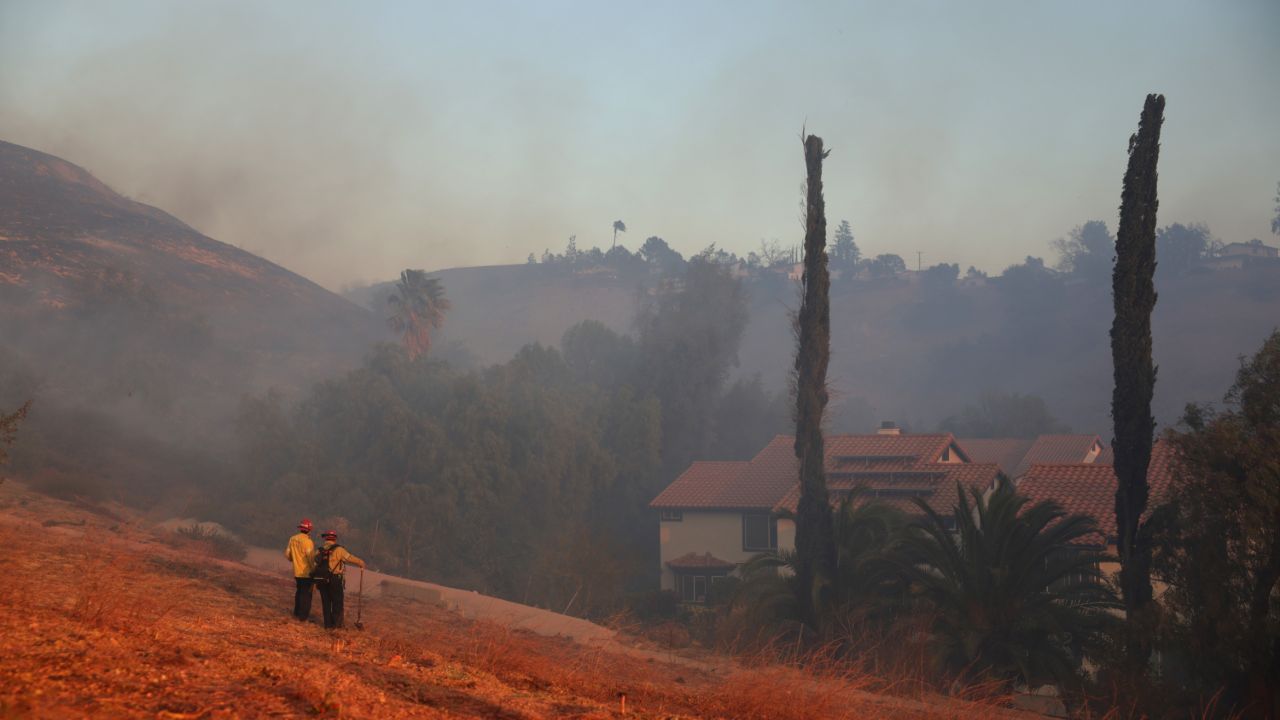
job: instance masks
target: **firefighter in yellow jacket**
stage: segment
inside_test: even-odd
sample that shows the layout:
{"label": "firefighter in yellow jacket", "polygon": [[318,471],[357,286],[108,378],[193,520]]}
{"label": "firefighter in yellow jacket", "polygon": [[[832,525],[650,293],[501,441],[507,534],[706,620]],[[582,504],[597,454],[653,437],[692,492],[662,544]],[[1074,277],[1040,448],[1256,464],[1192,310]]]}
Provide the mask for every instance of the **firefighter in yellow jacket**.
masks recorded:
{"label": "firefighter in yellow jacket", "polygon": [[313,527],[310,520],[304,518],[298,525],[299,532],[290,538],[284,555],[292,564],[296,585],[295,594],[294,617],[305,622],[309,617],[312,601],[312,589],[315,583],[312,577],[315,559],[315,546],[309,535]]}
{"label": "firefighter in yellow jacket", "polygon": [[337,543],[337,535],[335,531],[329,530],[323,533],[324,543],[316,554],[316,568],[313,573],[321,598],[325,628],[342,628],[344,617],[344,576],[345,564],[350,563],[364,569],[365,562],[352,554],[344,547]]}

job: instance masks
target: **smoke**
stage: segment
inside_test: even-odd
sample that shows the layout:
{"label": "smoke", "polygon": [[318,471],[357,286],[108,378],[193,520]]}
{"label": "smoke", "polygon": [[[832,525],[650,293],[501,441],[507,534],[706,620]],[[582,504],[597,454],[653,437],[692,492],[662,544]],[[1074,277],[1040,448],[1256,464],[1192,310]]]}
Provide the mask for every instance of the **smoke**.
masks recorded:
{"label": "smoke", "polygon": [[[575,109],[572,90],[533,97],[528,87],[548,88],[547,81],[529,82],[529,72],[513,66],[471,109],[453,106],[450,68],[424,67],[396,74],[366,46],[331,44],[344,38],[333,17],[325,21],[271,17],[242,8],[183,6],[147,19],[146,30],[115,27],[123,42],[88,43],[67,62],[43,64],[38,76],[13,59],[43,53],[41,27],[65,28],[70,23],[23,17],[11,8],[2,19],[13,31],[0,36],[0,137],[79,163],[123,194],[168,211],[205,234],[269,258],[334,289],[347,282],[394,276],[399,268],[518,260],[524,256],[503,247],[516,232],[561,238],[567,221],[554,203],[512,213],[496,199],[520,191],[538,198],[538,188],[559,185],[562,135],[573,131],[572,121],[554,133],[547,130]],[[516,120],[524,129],[507,148],[484,143],[485,125]],[[111,9],[79,8],[79,20],[112,26]],[[491,112],[503,104],[525,110],[519,118]],[[464,115],[471,135],[453,133]]]}
{"label": "smoke", "polygon": [[[1162,219],[1206,223],[1226,241],[1266,235],[1271,214],[1276,139],[1266,124],[1280,104],[1266,71],[1275,65],[1274,8],[1160,14],[1136,5],[1111,13],[1031,7],[996,13],[939,10],[931,23],[911,9],[819,4],[804,14],[748,2],[727,10],[683,4],[624,10],[608,5],[513,3],[349,7],[296,3],[90,3],[0,3],[0,138],[56,154],[86,167],[118,190],[168,210],[207,234],[254,251],[331,287],[394,277],[402,269],[519,262],[576,234],[579,247],[608,246],[612,221],[626,220],[631,243],[658,234],[687,256],[713,243],[743,255],[765,238],[798,239],[797,185],[803,174],[797,137],[804,123],[835,149],[826,174],[831,222],[849,218],[863,251],[995,269],[1047,251],[1047,242],[1088,218],[1113,219],[1127,138],[1136,120],[1137,99],[1154,87],[1172,99],[1167,149],[1161,159]],[[1136,20],[1151,24],[1147,44],[1133,45],[1125,32]]]}

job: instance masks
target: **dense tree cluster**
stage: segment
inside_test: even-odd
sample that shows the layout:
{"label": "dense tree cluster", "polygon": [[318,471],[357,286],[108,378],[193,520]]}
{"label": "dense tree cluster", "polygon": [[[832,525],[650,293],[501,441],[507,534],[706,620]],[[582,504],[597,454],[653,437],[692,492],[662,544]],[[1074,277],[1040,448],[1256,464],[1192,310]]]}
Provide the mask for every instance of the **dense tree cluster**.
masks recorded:
{"label": "dense tree cluster", "polygon": [[1181,428],[1169,433],[1166,441],[1174,444],[1178,460],[1169,504],[1155,515],[1157,545],[1155,575],[1168,586],[1160,599],[1165,608],[1161,644],[1166,659],[1164,677],[1179,704],[1220,690],[1223,711],[1243,711],[1250,717],[1280,716],[1280,424],[1280,332],[1273,333],[1254,357],[1243,363],[1223,409],[1189,405]]}
{"label": "dense tree cluster", "polygon": [[422,356],[412,361],[400,347],[381,346],[359,370],[321,384],[293,406],[274,394],[245,400],[239,418],[243,471],[226,494],[239,500],[230,512],[212,507],[211,512],[262,541],[276,540],[283,520],[302,511],[340,525],[376,564],[401,572],[573,612],[600,613],[618,608],[625,592],[651,588],[658,565],[648,502],[694,459],[757,451],[760,437],[785,430],[785,406],[756,381],[726,385],[746,318],[742,285],[722,266],[697,256],[648,295],[637,317],[634,338],[589,321],[570,328],[558,349],[531,344],[505,364],[465,374]]}
{"label": "dense tree cluster", "polygon": [[1053,241],[1052,246],[1059,255],[1057,269],[1065,273],[1099,284],[1105,283],[1109,278],[1115,254],[1115,241],[1102,221],[1092,220],[1074,228],[1067,237]]}

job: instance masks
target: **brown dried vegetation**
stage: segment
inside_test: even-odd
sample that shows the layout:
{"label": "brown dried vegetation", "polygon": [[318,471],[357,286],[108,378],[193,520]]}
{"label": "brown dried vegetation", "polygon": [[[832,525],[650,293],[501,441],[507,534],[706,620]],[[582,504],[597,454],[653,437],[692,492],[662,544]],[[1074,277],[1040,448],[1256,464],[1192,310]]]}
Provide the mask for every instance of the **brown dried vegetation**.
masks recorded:
{"label": "brown dried vegetation", "polygon": [[867,692],[884,684],[831,665],[735,667],[670,656],[672,663],[639,650],[632,654],[465,620],[449,611],[409,601],[380,600],[364,604],[366,630],[331,633],[288,617],[293,584],[288,578],[206,555],[199,544],[174,545],[133,521],[120,521],[7,484],[0,485],[0,543],[9,559],[8,580],[0,585],[0,717],[117,717],[218,718],[275,716],[368,717],[611,718],[621,716],[621,694],[625,693],[628,718],[974,718],[1006,715],[994,707],[951,701],[931,704]]}

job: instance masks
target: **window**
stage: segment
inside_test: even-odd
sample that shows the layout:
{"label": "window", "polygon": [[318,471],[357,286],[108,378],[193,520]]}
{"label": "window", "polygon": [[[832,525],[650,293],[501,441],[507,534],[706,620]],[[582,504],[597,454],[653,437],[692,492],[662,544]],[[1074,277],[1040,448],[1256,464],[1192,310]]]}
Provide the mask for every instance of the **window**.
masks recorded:
{"label": "window", "polygon": [[681,510],[660,510],[660,521],[677,522],[681,522],[683,518],[683,514]]}
{"label": "window", "polygon": [[760,551],[773,550],[777,548],[777,532],[776,519],[770,514],[744,514],[742,518],[743,538],[743,549],[747,551]]}
{"label": "window", "polygon": [[707,604],[710,598],[709,590],[719,587],[726,577],[723,571],[709,570],[707,574],[679,574],[675,576],[677,594],[681,602],[687,604]]}
{"label": "window", "polygon": [[703,575],[686,575],[682,574],[676,576],[678,592],[682,603],[705,603],[707,599],[707,577]]}

